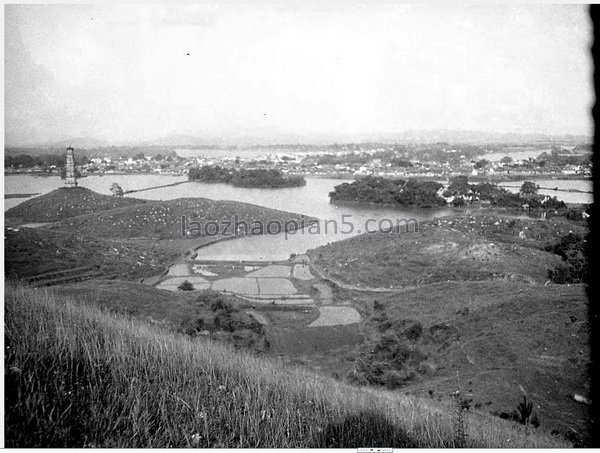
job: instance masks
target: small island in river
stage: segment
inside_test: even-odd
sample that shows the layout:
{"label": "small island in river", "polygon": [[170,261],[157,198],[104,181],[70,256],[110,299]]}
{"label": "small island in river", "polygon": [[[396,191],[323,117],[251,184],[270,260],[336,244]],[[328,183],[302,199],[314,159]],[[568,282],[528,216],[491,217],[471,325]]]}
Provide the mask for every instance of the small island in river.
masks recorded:
{"label": "small island in river", "polygon": [[236,187],[263,188],[274,188],[297,187],[306,185],[306,180],[301,176],[292,176],[283,174],[281,171],[274,169],[240,169],[228,168],[217,166],[202,166],[204,167],[190,169],[188,176],[190,181],[196,181],[212,183],[223,183],[230,184]]}
{"label": "small island in river", "polygon": [[406,180],[370,176],[337,186],[329,194],[331,202],[368,203],[385,205],[426,208],[451,205],[455,207],[459,207],[469,204],[478,203],[503,208],[526,208],[532,210],[540,209],[549,210],[567,210],[567,205],[556,197],[545,196],[537,193],[538,187],[535,183],[528,181],[524,182],[519,193],[512,193],[494,183],[486,182],[475,184],[470,184],[466,175],[452,177],[447,188],[437,181],[426,181],[415,178],[410,178]]}

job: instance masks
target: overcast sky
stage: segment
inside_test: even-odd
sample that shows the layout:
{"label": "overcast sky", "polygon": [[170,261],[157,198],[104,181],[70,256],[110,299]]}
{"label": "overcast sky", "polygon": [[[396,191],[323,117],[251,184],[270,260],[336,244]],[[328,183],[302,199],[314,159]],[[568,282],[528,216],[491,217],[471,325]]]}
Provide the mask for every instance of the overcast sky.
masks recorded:
{"label": "overcast sky", "polygon": [[572,5],[446,7],[358,3],[269,5],[221,4],[197,5],[9,5],[5,6],[5,141],[10,145],[53,141],[76,137],[91,137],[114,142],[151,139],[178,132],[202,136],[276,136],[287,133],[338,136],[435,128],[500,132],[593,134],[590,110],[593,103],[591,46],[592,28],[586,6]]}

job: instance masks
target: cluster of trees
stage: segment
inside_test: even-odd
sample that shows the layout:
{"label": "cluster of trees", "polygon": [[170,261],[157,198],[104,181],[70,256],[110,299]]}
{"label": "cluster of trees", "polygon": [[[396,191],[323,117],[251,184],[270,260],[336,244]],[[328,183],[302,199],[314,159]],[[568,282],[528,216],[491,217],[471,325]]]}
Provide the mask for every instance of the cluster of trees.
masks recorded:
{"label": "cluster of trees", "polygon": [[480,159],[482,160],[479,160],[473,165],[474,169],[479,169],[483,168],[490,163],[489,161],[485,159]]}
{"label": "cluster of trees", "polygon": [[563,284],[568,283],[588,283],[588,253],[586,241],[584,237],[575,233],[569,233],[560,238],[559,242],[546,246],[545,250],[557,254],[563,258],[563,262],[554,268],[549,270],[548,275],[549,279],[555,283]]}
{"label": "cluster of trees", "polygon": [[398,159],[398,151],[389,149],[372,152],[366,152],[359,149],[355,151],[349,151],[345,153],[335,154],[327,154],[323,155],[306,157],[303,162],[307,164],[330,165],[342,165],[346,166],[357,165],[363,165],[377,159],[384,163],[393,163],[394,159]]}
{"label": "cluster of trees", "polygon": [[[422,162],[448,162],[454,165],[458,165],[465,161],[460,157],[464,155],[466,160],[472,160],[477,159],[482,155],[489,151],[500,151],[502,147],[498,147],[489,145],[485,146],[479,145],[456,145],[451,146],[446,143],[441,142],[433,145],[418,146],[410,150],[405,157],[415,160],[416,159]],[[457,152],[448,152],[453,148]]]}
{"label": "cluster of trees", "polygon": [[[252,350],[257,353],[266,351],[269,347],[262,325],[254,318],[229,301],[226,296],[211,291],[207,291],[197,297],[196,304],[204,308],[204,313],[202,317],[186,321],[181,326],[181,330],[192,337],[208,333],[213,340],[222,341],[230,344],[239,349]],[[189,285],[179,290],[190,290]]]}
{"label": "cluster of trees", "polygon": [[332,154],[328,154],[312,158],[310,157],[306,159],[308,160],[314,159],[316,165],[342,165],[346,166],[357,165],[363,165],[367,163],[373,159],[369,154],[363,153],[347,153],[338,155]]}
{"label": "cluster of trees", "polygon": [[[344,183],[335,187],[329,195],[331,201],[362,202],[381,204],[425,207],[446,206],[446,199],[438,195],[443,184],[433,181],[424,181],[414,178],[406,180],[368,176],[350,183]],[[511,208],[520,208],[527,203],[531,210],[540,209],[563,210],[567,208],[564,202],[555,197],[549,198],[537,194],[538,185],[529,181],[524,182],[519,193],[512,193],[494,183],[484,182],[470,185],[467,176],[456,176],[451,179],[448,187],[442,194],[445,198],[453,197],[451,203],[456,207],[477,201],[487,201],[493,206]]]}
{"label": "cluster of trees", "polygon": [[[44,169],[50,169],[50,167],[54,166],[58,168],[66,166],[66,156],[65,152],[60,154],[46,154],[34,156],[26,154],[15,155],[15,156],[5,154],[4,161],[5,168],[32,168],[38,166]],[[83,155],[77,154],[75,157],[75,165],[82,165],[88,163],[89,159]]]}
{"label": "cluster of trees", "polygon": [[443,185],[433,181],[420,181],[416,179],[403,180],[399,179],[395,180],[379,177],[368,176],[350,183],[344,183],[335,187],[333,192],[329,194],[331,201],[368,202],[382,204],[396,204],[404,206],[419,206],[424,207],[441,206],[445,204],[445,200],[436,194]]}
{"label": "cluster of trees", "polygon": [[[53,166],[58,168],[66,166],[66,153],[63,151],[55,150],[48,153],[41,153],[37,150],[31,149],[29,153],[15,154],[14,150],[8,154],[5,153],[4,162],[6,168],[24,169],[38,166],[44,169],[48,169]],[[98,149],[97,154],[126,159],[131,157],[137,160],[143,160],[148,155],[149,157],[152,153],[140,151],[139,148],[120,148],[111,147]],[[89,156],[95,154],[89,150],[76,150],[75,157],[75,164],[79,166],[91,163]],[[154,151],[153,160],[170,162],[178,157],[174,151],[169,151],[164,154]]]}
{"label": "cluster of trees", "polygon": [[542,208],[547,209],[558,210],[566,209],[565,203],[555,197],[544,200],[546,197],[537,193],[538,187],[534,182],[529,181],[525,181],[522,185],[519,193],[512,193],[494,183],[484,182],[476,184],[469,184],[467,176],[462,175],[451,178],[448,188],[442,193],[446,197],[454,196],[453,205],[458,206],[466,204],[467,200],[474,201],[472,200],[488,201],[493,206],[513,208],[519,208],[528,203],[530,209],[538,209]]}
{"label": "cluster of trees", "polygon": [[561,167],[568,165],[574,165],[587,166],[591,165],[591,159],[592,155],[590,152],[583,155],[571,155],[554,150],[549,154],[545,152],[537,156],[536,161],[540,167],[547,165],[551,165]]}
{"label": "cluster of trees", "polygon": [[217,166],[203,166],[203,167],[190,169],[188,176],[189,180],[216,183],[222,183],[231,184],[237,187],[279,188],[284,187],[294,187],[306,185],[306,180],[301,176],[290,176],[282,174],[279,170],[273,169],[241,169],[239,170]]}
{"label": "cluster of trees", "polygon": [[[447,143],[440,143],[431,145],[409,147],[397,145],[391,149],[381,150],[374,152],[366,152],[358,145],[353,151],[349,151],[343,154],[327,154],[319,156],[310,156],[304,159],[304,163],[309,164],[313,163],[323,165],[364,165],[373,160],[378,159],[384,164],[390,164],[396,167],[412,167],[411,159],[423,162],[435,161],[442,162],[450,162],[456,164],[462,162],[461,155],[468,159],[475,159],[485,153],[488,149],[481,146],[463,145],[453,152],[447,152],[450,147]],[[478,162],[479,168],[483,167],[489,163],[486,159]],[[367,150],[370,145],[366,144],[361,146]]]}
{"label": "cluster of trees", "polygon": [[231,183],[233,175],[233,169],[229,169],[218,166],[204,166],[199,168],[197,167],[189,169],[188,179],[192,181],[198,181],[214,183]]}
{"label": "cluster of trees", "polygon": [[252,170],[246,170],[242,169],[234,173],[232,180],[232,185],[240,187],[266,187],[270,188],[287,187],[296,187],[306,185],[306,180],[301,176],[292,176],[284,175],[278,170],[272,169],[266,170],[262,169]]}
{"label": "cluster of trees", "polygon": [[[109,190],[112,192],[113,196],[122,197],[124,194],[124,192],[122,188],[119,184],[115,183],[114,183],[110,186]],[[193,288],[194,287],[190,288],[193,289]]]}

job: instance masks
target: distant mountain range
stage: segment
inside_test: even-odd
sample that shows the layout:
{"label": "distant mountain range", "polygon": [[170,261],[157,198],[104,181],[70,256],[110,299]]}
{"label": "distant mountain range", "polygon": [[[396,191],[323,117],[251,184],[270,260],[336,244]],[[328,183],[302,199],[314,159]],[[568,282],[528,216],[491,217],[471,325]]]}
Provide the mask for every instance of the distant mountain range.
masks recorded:
{"label": "distant mountain range", "polygon": [[592,136],[582,135],[558,135],[515,133],[505,133],[474,131],[463,131],[439,129],[429,130],[410,130],[399,133],[382,133],[347,135],[343,136],[288,134],[279,134],[271,136],[198,136],[182,134],[173,134],[150,140],[135,142],[112,142],[86,137],[78,137],[50,143],[33,144],[19,147],[26,148],[64,148],[71,146],[81,149],[99,148],[113,146],[134,146],[138,147],[151,146],[177,147],[182,146],[223,146],[228,145],[249,146],[282,144],[293,145],[324,145],[336,143],[361,143],[368,142],[389,144],[394,143],[434,143],[445,142],[449,144],[497,144],[501,143],[512,144],[558,143],[568,145],[574,145],[593,142]]}
{"label": "distant mountain range", "polygon": [[107,141],[88,137],[74,137],[67,139],[63,140],[54,142],[50,142],[35,144],[26,145],[22,146],[27,148],[31,147],[50,148],[65,148],[70,146],[76,148],[83,149],[103,147],[113,146],[113,144]]}
{"label": "distant mountain range", "polygon": [[363,134],[340,136],[289,134],[280,134],[271,137],[257,136],[241,136],[233,137],[225,136],[201,137],[190,135],[175,134],[142,143],[146,145],[173,146],[239,145],[301,144],[320,144],[372,142],[385,143],[431,143],[446,142],[450,144],[459,144],[504,143],[525,144],[558,142],[566,144],[592,143],[592,137],[583,135],[557,135],[514,133],[502,133],[475,131],[462,131],[439,129],[432,130],[410,130],[399,133],[385,133]]}
{"label": "distant mountain range", "polygon": [[[463,131],[439,129],[431,130],[411,130],[403,132],[399,134],[387,134],[378,137],[383,141],[394,141],[410,143],[433,143],[444,142],[457,144],[494,143],[516,143],[520,144],[556,142],[577,144],[578,143],[592,143],[592,137],[584,135],[557,135],[522,133],[505,133],[474,131]],[[378,138],[375,134],[372,138]]]}

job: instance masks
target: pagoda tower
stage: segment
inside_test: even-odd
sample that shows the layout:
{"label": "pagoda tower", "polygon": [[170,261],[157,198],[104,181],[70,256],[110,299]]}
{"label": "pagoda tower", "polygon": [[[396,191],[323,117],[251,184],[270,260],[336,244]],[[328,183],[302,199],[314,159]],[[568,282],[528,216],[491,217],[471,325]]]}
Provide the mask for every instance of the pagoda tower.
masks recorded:
{"label": "pagoda tower", "polygon": [[73,188],[77,187],[77,181],[75,173],[74,154],[74,149],[70,145],[67,149],[66,160],[66,175],[65,186],[69,188]]}

